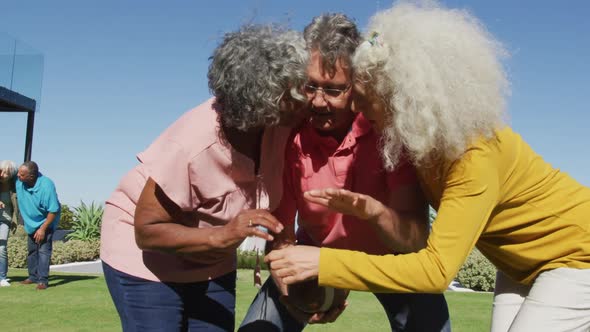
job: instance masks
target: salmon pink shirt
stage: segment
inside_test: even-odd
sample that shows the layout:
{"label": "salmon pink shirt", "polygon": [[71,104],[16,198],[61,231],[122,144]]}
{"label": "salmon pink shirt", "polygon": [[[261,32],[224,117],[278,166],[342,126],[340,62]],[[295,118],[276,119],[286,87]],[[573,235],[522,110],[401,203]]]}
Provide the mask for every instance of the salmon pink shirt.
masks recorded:
{"label": "salmon pink shirt", "polygon": [[[284,160],[284,148],[291,129],[284,127],[267,128],[263,134],[259,174],[255,174],[253,161],[235,150],[220,138],[219,125],[215,108],[220,106],[212,99],[186,113],[161,134],[146,150],[137,156],[140,163],[125,176],[106,203],[101,232],[101,259],[114,268],[130,275],[153,281],[194,282],[215,278],[235,270],[236,266],[235,252],[217,263],[196,263],[172,254],[141,250],[136,246],[134,230],[134,213],[139,196],[148,178],[152,178],[162,189],[168,197],[184,211],[195,212],[194,228],[220,227],[226,224],[242,210],[258,208],[273,210],[280,201],[282,193],[282,168]],[[198,262],[198,253],[194,257]]]}
{"label": "salmon pink shirt", "polygon": [[371,225],[364,220],[334,212],[322,206],[308,202],[303,197],[303,193],[308,190],[327,188],[341,188],[371,196],[386,204],[389,192],[399,186],[418,184],[414,168],[408,163],[402,162],[394,172],[386,172],[379,154],[378,138],[371,125],[362,115],[358,113],[349,132],[340,144],[332,137],[322,136],[309,124],[305,124],[293,135],[286,147],[286,161],[284,173],[284,192],[282,200],[274,215],[287,227],[292,226],[297,211],[298,221],[297,239],[299,243],[332,248],[357,250],[372,254],[391,254]]}

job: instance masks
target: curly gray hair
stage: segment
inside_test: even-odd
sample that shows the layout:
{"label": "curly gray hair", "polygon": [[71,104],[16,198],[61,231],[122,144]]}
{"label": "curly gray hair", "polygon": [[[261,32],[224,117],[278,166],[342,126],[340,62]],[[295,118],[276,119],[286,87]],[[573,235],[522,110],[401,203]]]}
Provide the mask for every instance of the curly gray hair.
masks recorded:
{"label": "curly gray hair", "polygon": [[391,169],[395,167],[402,153],[406,152],[416,165],[442,160],[453,161],[460,157],[476,137],[493,137],[494,130],[504,125],[504,118],[506,98],[509,93],[509,83],[500,60],[506,53],[502,45],[491,36],[477,19],[465,11],[446,9],[432,1],[421,1],[417,3],[402,0],[389,9],[378,13],[371,18],[368,29],[372,36],[358,48],[353,58],[356,79],[363,81],[384,101],[389,115],[383,131],[382,152],[386,168]]}
{"label": "curly gray hair", "polygon": [[334,74],[337,60],[341,60],[343,67],[351,69],[351,59],[356,49],[362,40],[361,36],[354,21],[343,14],[337,13],[328,13],[315,17],[310,24],[305,27],[304,32],[304,37],[308,50],[312,51],[315,50],[319,51],[321,56],[323,69],[327,71],[330,75]]}
{"label": "curly gray hair", "polygon": [[211,58],[208,74],[209,87],[217,102],[222,106],[218,110],[220,121],[224,126],[244,130],[255,127],[274,125],[278,123],[282,116],[280,106],[281,98],[290,97],[304,102],[305,98],[299,91],[306,79],[305,71],[308,57],[303,39],[300,33],[272,25],[247,25],[234,32],[226,33],[221,43],[215,50]]}

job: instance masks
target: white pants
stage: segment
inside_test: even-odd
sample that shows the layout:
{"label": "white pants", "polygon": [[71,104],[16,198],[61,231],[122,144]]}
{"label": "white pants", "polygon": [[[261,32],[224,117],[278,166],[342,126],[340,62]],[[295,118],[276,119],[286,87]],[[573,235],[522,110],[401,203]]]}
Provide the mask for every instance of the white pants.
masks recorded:
{"label": "white pants", "polygon": [[559,268],[541,273],[530,287],[515,282],[501,272],[497,273],[493,307],[491,332],[507,332],[549,331],[553,332],[562,331],[590,331],[590,269],[583,269]]}

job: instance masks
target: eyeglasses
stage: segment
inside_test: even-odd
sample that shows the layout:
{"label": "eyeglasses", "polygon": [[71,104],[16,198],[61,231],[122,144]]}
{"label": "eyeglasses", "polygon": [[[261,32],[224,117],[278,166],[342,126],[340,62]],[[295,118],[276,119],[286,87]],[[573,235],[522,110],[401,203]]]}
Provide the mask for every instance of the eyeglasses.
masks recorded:
{"label": "eyeglasses", "polygon": [[342,89],[332,88],[323,88],[308,84],[304,84],[304,91],[308,98],[314,97],[318,91],[321,91],[325,99],[333,99],[335,100],[341,98],[345,92],[346,92],[350,89],[352,85],[348,85],[348,86]]}

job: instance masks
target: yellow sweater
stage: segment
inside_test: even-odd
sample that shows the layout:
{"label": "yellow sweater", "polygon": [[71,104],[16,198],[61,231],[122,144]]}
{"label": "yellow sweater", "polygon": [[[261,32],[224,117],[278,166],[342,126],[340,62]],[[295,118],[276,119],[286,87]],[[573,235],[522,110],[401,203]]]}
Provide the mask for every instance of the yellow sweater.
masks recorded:
{"label": "yellow sweater", "polygon": [[590,189],[581,185],[568,175],[553,168],[539,157],[522,139],[509,128],[498,130],[495,139],[477,141],[459,160],[438,169],[420,169],[418,173],[425,193],[433,207],[438,211],[426,248],[412,254],[379,256],[350,251],[321,248],[319,283],[326,286],[376,292],[444,292],[475,245],[499,269],[515,280],[530,285],[541,271],[563,267],[590,269]]}

